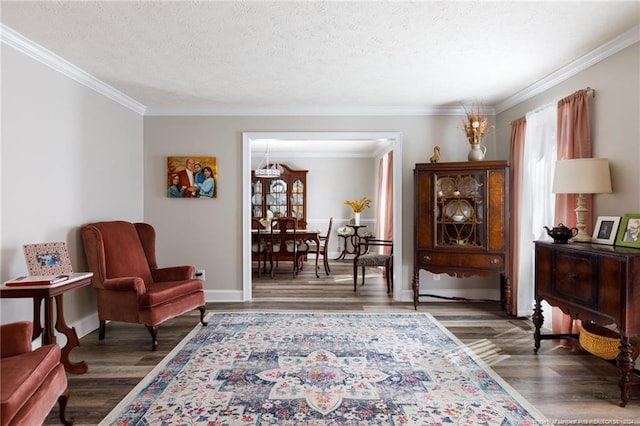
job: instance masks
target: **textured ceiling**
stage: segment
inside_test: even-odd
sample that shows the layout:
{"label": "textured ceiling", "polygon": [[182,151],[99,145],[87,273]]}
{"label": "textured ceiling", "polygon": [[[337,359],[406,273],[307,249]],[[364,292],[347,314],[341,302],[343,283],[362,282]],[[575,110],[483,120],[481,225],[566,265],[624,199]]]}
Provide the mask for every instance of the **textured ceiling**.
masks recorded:
{"label": "textured ceiling", "polygon": [[147,107],[159,109],[200,109],[237,110],[259,108],[428,107],[458,106],[476,101],[495,106],[640,23],[639,1],[613,2],[451,2],[233,2],[171,1],[135,2],[119,1],[65,2],[1,1],[1,23]]}

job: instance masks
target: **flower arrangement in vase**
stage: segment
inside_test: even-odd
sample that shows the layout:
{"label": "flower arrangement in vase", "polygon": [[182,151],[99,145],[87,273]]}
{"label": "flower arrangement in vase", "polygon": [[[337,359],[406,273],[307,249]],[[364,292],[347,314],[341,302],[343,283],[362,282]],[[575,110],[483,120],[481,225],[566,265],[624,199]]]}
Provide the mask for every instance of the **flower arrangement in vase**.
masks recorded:
{"label": "flower arrangement in vase", "polygon": [[350,200],[346,200],[344,204],[350,206],[354,213],[354,225],[359,226],[360,222],[360,216],[361,212],[370,207],[371,203],[371,200],[365,197],[360,198],[362,199]]}
{"label": "flower arrangement in vase", "polygon": [[274,217],[274,215],[272,211],[271,210],[267,210],[266,214],[267,213],[266,217],[260,219],[259,222],[266,230],[270,232],[271,230],[272,221]]}
{"label": "flower arrangement in vase", "polygon": [[478,161],[483,159],[486,152],[486,147],[482,145],[482,141],[486,133],[490,131],[492,127],[489,123],[488,117],[481,112],[481,108],[477,105],[474,104],[469,111],[465,109],[467,119],[463,120],[464,130],[468,141],[471,147],[468,157],[468,161]]}

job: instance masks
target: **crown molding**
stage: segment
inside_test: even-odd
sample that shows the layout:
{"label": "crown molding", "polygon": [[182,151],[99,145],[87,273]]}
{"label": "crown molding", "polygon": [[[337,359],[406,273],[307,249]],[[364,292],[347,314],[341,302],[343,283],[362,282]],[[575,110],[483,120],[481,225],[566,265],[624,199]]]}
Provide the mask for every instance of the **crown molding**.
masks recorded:
{"label": "crown molding", "polygon": [[632,45],[640,41],[640,24],[633,27],[607,43],[578,59],[568,64],[562,68],[512,96],[495,106],[495,112],[500,113],[537,95],[557,85],[582,71]]}
{"label": "crown molding", "polygon": [[419,116],[442,115],[459,115],[464,112],[464,107],[441,106],[389,106],[385,107],[365,106],[296,106],[262,107],[248,106],[226,107],[209,107],[205,106],[199,107],[151,107],[145,111],[145,116],[267,116]]}
{"label": "crown molding", "polygon": [[83,70],[50,51],[26,38],[6,25],[0,23],[0,42],[5,45],[11,47],[20,52],[45,65],[75,81],[132,110],[140,115],[144,115],[146,108],[144,105],[91,75]]}

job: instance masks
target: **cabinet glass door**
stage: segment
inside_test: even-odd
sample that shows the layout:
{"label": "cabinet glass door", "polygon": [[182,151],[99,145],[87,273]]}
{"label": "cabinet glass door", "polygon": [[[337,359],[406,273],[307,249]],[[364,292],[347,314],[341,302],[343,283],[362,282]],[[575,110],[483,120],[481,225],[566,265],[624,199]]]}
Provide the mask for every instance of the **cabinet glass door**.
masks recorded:
{"label": "cabinet glass door", "polygon": [[252,212],[252,216],[259,218],[264,217],[262,209],[263,196],[262,183],[261,179],[254,179],[252,182],[252,195],[251,200]]}
{"label": "cabinet glass door", "polygon": [[269,184],[266,201],[267,209],[272,211],[275,217],[283,217],[288,216],[287,201],[287,183],[281,179],[272,179]]}
{"label": "cabinet glass door", "polygon": [[438,175],[436,182],[436,206],[437,210],[436,221],[436,246],[477,247],[483,247],[485,243],[483,218],[484,214],[484,174],[471,174],[467,175],[453,174],[451,175]]}
{"label": "cabinet glass door", "polygon": [[304,193],[305,189],[302,180],[298,178],[294,179],[292,184],[291,201],[292,214],[299,220],[303,220],[304,216]]}

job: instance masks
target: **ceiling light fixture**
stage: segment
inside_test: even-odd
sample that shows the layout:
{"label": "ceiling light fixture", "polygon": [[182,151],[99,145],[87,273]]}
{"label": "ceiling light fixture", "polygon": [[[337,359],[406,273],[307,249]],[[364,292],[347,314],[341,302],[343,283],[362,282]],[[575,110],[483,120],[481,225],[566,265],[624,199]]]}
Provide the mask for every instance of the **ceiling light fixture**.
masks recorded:
{"label": "ceiling light fixture", "polygon": [[259,165],[254,172],[255,177],[270,178],[279,177],[281,174],[281,169],[277,164],[271,164],[270,161],[269,138],[266,141],[266,154],[265,158]]}

